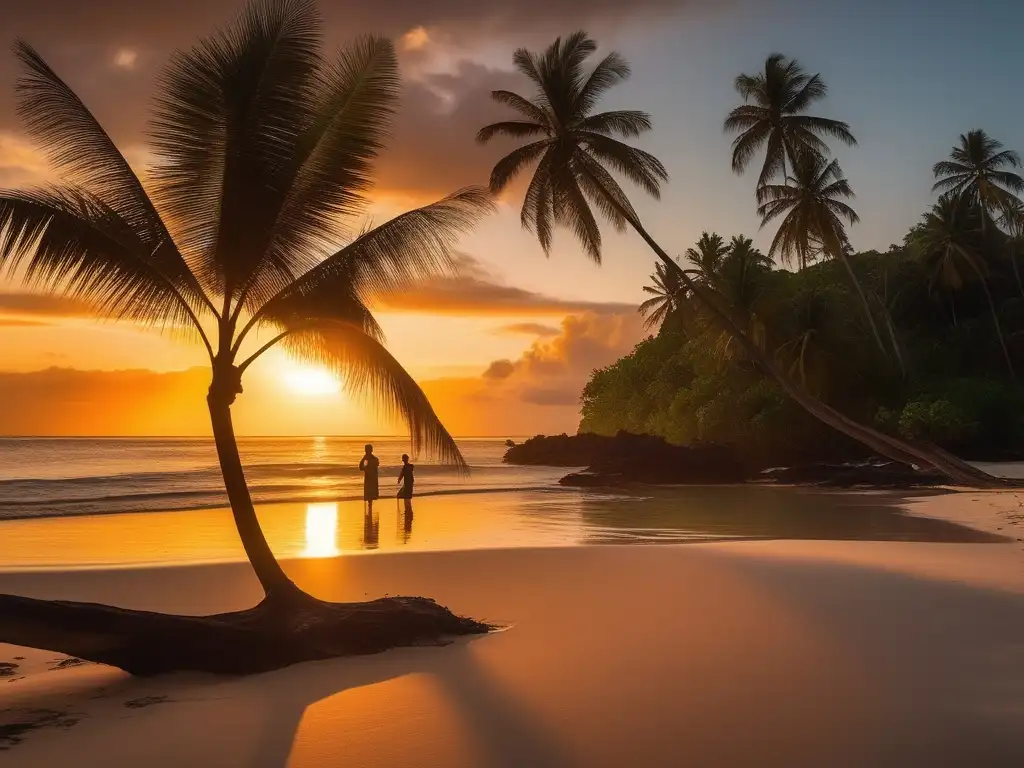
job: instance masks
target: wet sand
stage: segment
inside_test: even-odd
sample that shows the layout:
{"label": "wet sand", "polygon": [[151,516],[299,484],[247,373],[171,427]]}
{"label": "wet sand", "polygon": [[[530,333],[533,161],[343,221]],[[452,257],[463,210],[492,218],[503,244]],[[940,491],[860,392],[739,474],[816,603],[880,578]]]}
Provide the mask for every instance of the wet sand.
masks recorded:
{"label": "wet sand", "polygon": [[[18,766],[452,766],[945,766],[1020,766],[1024,756],[1024,551],[1016,495],[966,493],[913,500],[909,509],[1010,534],[1005,544],[831,541],[769,541],[626,547],[602,546],[408,553],[289,561],[288,570],[306,589],[328,599],[361,599],[396,593],[426,594],[464,614],[509,625],[509,630],[439,648],[400,649],[375,656],[309,664],[239,680],[186,674],[142,681],[92,664],[53,670],[59,655],[0,645],[0,661],[18,665],[0,686],[0,764]],[[196,613],[246,606],[259,597],[255,581],[242,563],[187,567],[0,574],[0,592],[107,602],[133,607]]]}

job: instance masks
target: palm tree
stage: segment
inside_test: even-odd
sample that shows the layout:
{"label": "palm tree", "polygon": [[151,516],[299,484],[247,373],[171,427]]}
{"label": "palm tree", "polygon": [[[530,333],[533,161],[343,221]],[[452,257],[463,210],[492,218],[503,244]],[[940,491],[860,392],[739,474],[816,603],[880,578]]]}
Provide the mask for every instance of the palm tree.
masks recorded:
{"label": "palm tree", "polygon": [[369,304],[375,295],[452,264],[454,242],[492,205],[486,189],[467,189],[360,233],[350,234],[352,218],[366,211],[375,158],[383,144],[401,83],[392,42],[378,37],[362,38],[327,62],[320,53],[320,25],[312,0],[257,0],[226,30],[173,57],[162,75],[151,132],[155,160],[145,186],[88,108],[32,47],[19,41],[15,49],[24,71],[17,85],[20,112],[31,134],[43,145],[61,179],[38,189],[0,192],[0,267],[23,270],[28,284],[87,300],[101,315],[170,329],[200,341],[213,369],[207,401],[225,487],[244,549],[267,596],[262,605],[283,609],[310,603],[277,563],[257,520],[235,441],[230,408],[242,389],[243,373],[268,350],[280,344],[295,356],[330,368],[354,390],[367,393],[409,424],[414,451],[422,448],[464,468],[463,456],[417,384],[388,351]]}
{"label": "palm tree", "polygon": [[976,129],[960,135],[958,145],[952,148],[949,160],[939,162],[934,165],[933,172],[936,179],[932,189],[943,194],[966,195],[982,208],[981,231],[986,233],[990,216],[1011,206],[1017,195],[1024,191],[1024,178],[1009,169],[1022,167],[1020,155],[1015,151],[1003,149],[1002,143],[987,135],[984,130]]}
{"label": "palm tree", "polygon": [[566,38],[559,38],[541,55],[520,48],[514,55],[515,67],[537,87],[532,99],[504,90],[492,93],[496,101],[512,106],[524,120],[498,122],[480,129],[478,140],[484,143],[498,134],[532,140],[497,161],[490,178],[491,192],[499,193],[530,164],[537,163],[521,209],[523,225],[535,230],[543,248],[549,249],[553,223],[570,226],[593,260],[600,261],[600,230],[590,205],[594,205],[617,230],[630,225],[709,313],[724,327],[750,357],[808,412],[847,435],[896,460],[936,467],[961,483],[994,484],[997,480],[958,460],[899,440],[857,423],[810,395],[758,348],[704,290],[665,251],[644,228],[634,208],[605,163],[656,198],[668,173],[657,159],[610,136],[614,133],[628,138],[650,129],[651,121],[647,113],[632,111],[594,113],[600,95],[629,76],[627,61],[615,53],[609,54],[588,73],[583,66],[598,46],[581,31]]}
{"label": "palm tree", "polygon": [[719,234],[703,232],[695,247],[688,248],[685,254],[686,258],[694,267],[697,274],[697,280],[705,285],[712,285],[724,258],[730,249]]}
{"label": "palm tree", "polygon": [[984,291],[997,337],[1011,378],[1015,378],[1015,371],[1005,341],[993,298],[987,283],[988,267],[981,252],[984,241],[981,224],[985,215],[983,209],[968,194],[945,194],[923,218],[922,223],[913,230],[912,245],[918,255],[930,269],[933,283],[949,291],[959,291],[969,279],[978,279]]}
{"label": "palm tree", "polygon": [[740,74],[733,84],[746,103],[730,111],[723,125],[725,132],[740,132],[732,144],[732,168],[737,173],[742,173],[760,148],[765,146],[765,158],[758,181],[758,187],[769,183],[776,176],[787,177],[787,157],[791,165],[795,164],[799,155],[807,153],[824,157],[830,152],[822,136],[835,138],[850,146],[857,144],[847,123],[804,114],[813,105],[827,96],[827,86],[818,74],[809,75],[798,61],[776,53],[766,59],[763,73],[754,75]]}
{"label": "palm tree", "polygon": [[[714,286],[715,296],[720,299],[723,309],[752,342],[760,349],[764,349],[766,340],[766,326],[763,315],[763,308],[766,291],[766,277],[771,270],[772,260],[754,247],[751,239],[740,235],[733,237],[727,249],[727,253],[715,274]],[[731,359],[737,356],[737,343],[727,331],[721,331],[718,342],[721,357]]]}
{"label": "palm tree", "polygon": [[746,265],[751,265],[765,271],[771,270],[773,263],[772,259],[753,246],[753,240],[742,235],[732,237],[722,268],[733,262],[737,262]]}
{"label": "palm tree", "polygon": [[639,304],[638,311],[644,318],[644,329],[650,329],[663,324],[669,317],[680,309],[686,292],[678,278],[677,273],[670,271],[660,262],[655,262],[655,273],[650,276],[652,285],[642,287],[643,291],[652,297]]}
{"label": "palm tree", "polygon": [[778,255],[785,261],[791,261],[795,256],[801,269],[818,253],[842,262],[857,293],[879,350],[887,356],[887,350],[878,329],[865,292],[852,266],[845,226],[859,221],[859,216],[845,200],[853,198],[854,194],[837,161],[806,153],[796,163],[793,174],[783,185],[769,184],[758,189],[759,214],[762,218],[762,228],[779,217],[783,217],[769,251],[770,256]]}

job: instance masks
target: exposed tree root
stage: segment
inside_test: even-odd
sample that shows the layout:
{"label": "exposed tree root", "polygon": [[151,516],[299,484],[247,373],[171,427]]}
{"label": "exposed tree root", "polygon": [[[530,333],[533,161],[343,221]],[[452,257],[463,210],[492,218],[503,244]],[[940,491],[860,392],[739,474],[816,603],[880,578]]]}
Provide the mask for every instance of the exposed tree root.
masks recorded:
{"label": "exposed tree root", "polygon": [[11,595],[0,595],[0,642],[49,650],[116,667],[139,676],[181,671],[198,671],[226,674],[243,674],[263,672],[306,661],[378,652],[395,647],[438,643],[451,636],[488,632],[490,626],[456,615],[426,597],[392,597],[357,603],[328,603],[297,591],[284,597],[269,597],[252,609],[203,617],[182,616],[124,609],[106,605],[35,599]]}

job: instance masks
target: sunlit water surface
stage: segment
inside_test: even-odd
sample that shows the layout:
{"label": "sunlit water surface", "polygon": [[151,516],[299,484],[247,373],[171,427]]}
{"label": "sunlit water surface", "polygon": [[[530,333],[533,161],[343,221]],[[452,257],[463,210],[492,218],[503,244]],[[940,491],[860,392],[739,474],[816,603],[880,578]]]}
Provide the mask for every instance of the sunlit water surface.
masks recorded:
{"label": "sunlit water surface", "polygon": [[[258,510],[262,525],[275,553],[281,558],[319,558],[392,551],[568,546],[600,544],[652,544],[744,539],[839,539],[962,542],[997,541],[995,537],[946,522],[905,515],[892,495],[827,493],[757,486],[666,488],[643,493],[616,494],[566,489],[485,492],[415,498],[409,507],[392,497],[375,502],[371,513],[360,501],[324,501],[264,505]],[[236,561],[245,559],[229,509],[212,509],[13,520],[0,523],[0,569],[70,568]]]}

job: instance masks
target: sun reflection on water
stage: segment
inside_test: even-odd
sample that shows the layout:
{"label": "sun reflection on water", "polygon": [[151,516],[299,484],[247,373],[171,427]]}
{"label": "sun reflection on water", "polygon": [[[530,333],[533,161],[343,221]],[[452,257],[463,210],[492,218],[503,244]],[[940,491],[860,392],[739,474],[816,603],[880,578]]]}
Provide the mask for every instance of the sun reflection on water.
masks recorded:
{"label": "sun reflection on water", "polygon": [[310,503],[306,505],[305,536],[305,547],[302,553],[303,557],[328,557],[337,556],[340,552],[337,543],[338,521],[338,505],[335,501],[328,503]]}

